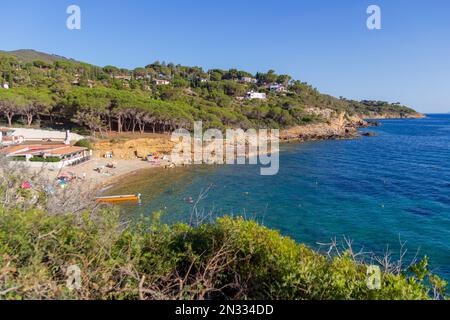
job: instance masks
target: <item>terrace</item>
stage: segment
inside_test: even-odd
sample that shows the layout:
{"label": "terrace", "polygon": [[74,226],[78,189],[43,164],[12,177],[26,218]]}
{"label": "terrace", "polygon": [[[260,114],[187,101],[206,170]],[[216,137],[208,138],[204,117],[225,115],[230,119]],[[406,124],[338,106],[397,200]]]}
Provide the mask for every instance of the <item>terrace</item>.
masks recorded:
{"label": "terrace", "polygon": [[53,168],[58,169],[68,166],[74,166],[90,160],[92,153],[87,148],[63,145],[21,145],[19,146],[13,146],[0,149],[0,153],[5,154],[7,158],[9,158],[14,161],[18,161],[23,162],[32,167],[40,166],[44,163]]}

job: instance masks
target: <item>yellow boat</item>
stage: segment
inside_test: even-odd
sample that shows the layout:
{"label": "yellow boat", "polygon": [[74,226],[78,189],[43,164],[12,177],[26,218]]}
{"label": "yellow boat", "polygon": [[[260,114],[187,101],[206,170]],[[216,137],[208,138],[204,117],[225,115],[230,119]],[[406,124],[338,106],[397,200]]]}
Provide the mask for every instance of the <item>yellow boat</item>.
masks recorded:
{"label": "yellow boat", "polygon": [[135,195],[127,195],[109,196],[99,197],[95,198],[96,202],[105,203],[125,202],[136,201],[140,202],[141,198],[141,195],[139,194]]}

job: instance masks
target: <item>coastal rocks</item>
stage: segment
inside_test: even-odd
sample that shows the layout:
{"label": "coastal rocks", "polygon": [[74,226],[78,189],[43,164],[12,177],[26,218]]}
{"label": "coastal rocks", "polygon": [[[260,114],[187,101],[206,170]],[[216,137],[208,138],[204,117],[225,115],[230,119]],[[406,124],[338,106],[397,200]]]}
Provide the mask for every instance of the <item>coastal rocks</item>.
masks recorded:
{"label": "coastal rocks", "polygon": [[373,121],[367,121],[368,127],[379,127],[383,125],[379,122]]}
{"label": "coastal rocks", "polygon": [[377,136],[377,134],[373,132],[366,132],[362,134],[362,136],[369,137],[373,137]]}
{"label": "coastal rocks", "polygon": [[294,127],[283,131],[280,134],[280,138],[284,141],[304,141],[325,140],[348,139],[358,138],[358,128],[367,126],[367,123],[362,118],[355,116],[350,117],[345,113],[341,113],[336,117],[331,119],[327,122]]}
{"label": "coastal rocks", "polygon": [[404,114],[406,113],[385,113],[381,114],[371,113],[372,114],[364,115],[365,118],[370,119],[417,119],[426,118],[426,116],[422,114],[418,113]]}

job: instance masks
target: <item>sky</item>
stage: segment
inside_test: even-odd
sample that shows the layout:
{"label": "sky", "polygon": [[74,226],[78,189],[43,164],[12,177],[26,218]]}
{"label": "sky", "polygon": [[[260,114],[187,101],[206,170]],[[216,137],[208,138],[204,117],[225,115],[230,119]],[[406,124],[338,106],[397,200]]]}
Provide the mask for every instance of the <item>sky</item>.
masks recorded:
{"label": "sky", "polygon": [[[323,93],[355,99],[372,99],[403,103],[425,113],[450,113],[450,1],[446,0],[247,0],[109,0],[23,0],[7,1],[3,0],[0,7],[0,50],[32,49],[61,55],[101,66],[108,65],[130,68],[146,65],[155,61],[164,61],[206,68],[236,68],[256,73],[272,69],[281,74],[289,74],[318,88]],[[366,22],[369,16],[366,11],[369,5],[378,5],[381,10],[382,30],[368,30]],[[69,30],[66,26],[68,5],[78,5],[81,10],[81,30]]]}

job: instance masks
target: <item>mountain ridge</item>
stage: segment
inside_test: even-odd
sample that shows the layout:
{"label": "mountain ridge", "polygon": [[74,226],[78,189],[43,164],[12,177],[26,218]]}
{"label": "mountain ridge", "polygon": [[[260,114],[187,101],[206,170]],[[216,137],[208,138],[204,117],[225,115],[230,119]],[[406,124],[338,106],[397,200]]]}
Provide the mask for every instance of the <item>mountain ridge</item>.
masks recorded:
{"label": "mountain ridge", "polygon": [[83,63],[74,59],[65,57],[60,55],[47,53],[39,51],[32,49],[19,49],[10,51],[0,50],[0,53],[9,54],[15,56],[18,60],[22,62],[27,63],[35,61],[42,61],[48,63],[53,63],[57,61],[70,61],[76,63]]}

